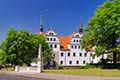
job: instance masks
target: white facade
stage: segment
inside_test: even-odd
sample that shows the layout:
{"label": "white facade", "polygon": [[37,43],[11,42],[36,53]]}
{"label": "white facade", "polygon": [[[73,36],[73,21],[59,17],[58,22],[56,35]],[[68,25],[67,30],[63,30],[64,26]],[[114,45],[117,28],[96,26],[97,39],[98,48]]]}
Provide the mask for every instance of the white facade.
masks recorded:
{"label": "white facade", "polygon": [[[85,64],[94,62],[93,58],[92,57],[93,53],[94,55],[94,51],[89,51],[89,52],[84,49],[80,48],[83,46],[80,44],[81,40],[82,34],[78,32],[73,33],[71,36],[63,36],[62,35],[63,39],[63,41],[61,41],[62,38],[60,38],[61,36],[59,36],[53,31],[55,30],[50,29],[52,30],[48,30],[47,34],[46,32],[46,38],[47,36],[46,42],[50,45],[48,46],[52,47],[55,55],[55,61],[58,65],[67,66],[85,66]],[[62,43],[62,42],[68,45],[67,46],[65,49],[65,45],[63,44]],[[66,41],[69,39],[71,41]],[[65,37],[65,41],[64,39]]]}

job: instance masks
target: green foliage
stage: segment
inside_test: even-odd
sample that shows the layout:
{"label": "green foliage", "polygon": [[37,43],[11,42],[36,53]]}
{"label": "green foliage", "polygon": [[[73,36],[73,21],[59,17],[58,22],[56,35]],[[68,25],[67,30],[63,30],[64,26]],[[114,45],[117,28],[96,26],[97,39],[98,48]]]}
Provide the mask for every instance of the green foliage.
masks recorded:
{"label": "green foliage", "polygon": [[[45,65],[50,61],[51,61],[53,56],[51,55],[53,54],[52,50],[48,45],[45,40],[46,38],[44,35],[40,34],[35,34],[31,36],[31,38],[30,42],[33,42],[33,46],[31,47],[34,47],[35,51],[35,55],[37,51],[37,55],[34,57],[36,58],[38,54],[39,43],[40,44],[42,45],[42,50],[43,56],[42,54],[43,58],[44,65]],[[35,60],[35,62],[36,62],[36,61]]]}
{"label": "green foliage", "polygon": [[84,69],[88,69],[92,67],[91,66],[90,64],[86,64],[84,67]]}
{"label": "green foliage", "polygon": [[3,70],[1,71],[14,71],[14,67],[5,67],[1,69]]}
{"label": "green foliage", "polygon": [[98,55],[99,57],[100,54],[113,52],[113,62],[116,63],[116,54],[120,52],[120,0],[112,0],[114,1],[107,0],[107,1],[97,8],[93,17],[89,20],[88,24],[89,25],[85,27],[85,35],[81,38],[83,39],[82,42],[83,48],[90,48],[94,46],[96,47],[96,55]]}
{"label": "green foliage", "polygon": [[58,66],[57,69],[64,69],[64,67],[62,66]]}
{"label": "green foliage", "polygon": [[21,65],[25,64],[29,66],[34,58],[36,58],[38,54],[38,50],[39,44],[42,44],[43,55],[43,59],[45,63],[45,59],[48,59],[46,58],[50,59],[52,54],[51,50],[48,45],[45,41],[45,39],[46,39],[44,35],[30,34],[27,30],[23,30],[17,31],[15,29],[11,28],[7,31],[7,34],[5,39],[2,43],[0,47],[0,59],[3,64],[10,64],[17,65]]}
{"label": "green foliage", "polygon": [[[108,54],[108,59],[112,61],[113,59],[112,53],[113,54],[112,52]],[[118,62],[119,60],[120,62],[120,54],[119,52],[116,56]]]}

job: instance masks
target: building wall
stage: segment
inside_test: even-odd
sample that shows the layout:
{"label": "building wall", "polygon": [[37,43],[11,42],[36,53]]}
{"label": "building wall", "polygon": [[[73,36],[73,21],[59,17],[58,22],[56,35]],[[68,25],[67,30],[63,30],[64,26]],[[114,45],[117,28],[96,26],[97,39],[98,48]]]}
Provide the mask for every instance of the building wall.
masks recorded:
{"label": "building wall", "polygon": [[[69,50],[61,50],[60,47],[60,41],[56,33],[52,30],[50,32],[49,30],[46,34],[47,39],[46,42],[50,45],[48,46],[52,47],[55,55],[55,60],[58,65],[67,66],[84,66],[88,63],[98,63],[100,61],[101,57],[95,57],[93,60],[94,51],[86,51],[86,50],[81,48],[82,46],[80,42],[81,42],[81,40],[82,34],[78,33],[74,33],[74,34],[71,40],[68,45]],[[57,47],[54,46],[56,45]]]}

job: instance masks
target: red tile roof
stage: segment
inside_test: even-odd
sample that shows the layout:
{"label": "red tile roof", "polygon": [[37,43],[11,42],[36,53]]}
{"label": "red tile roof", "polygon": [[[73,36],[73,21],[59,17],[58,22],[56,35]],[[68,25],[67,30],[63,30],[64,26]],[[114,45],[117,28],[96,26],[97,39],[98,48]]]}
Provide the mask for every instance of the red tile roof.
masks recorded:
{"label": "red tile roof", "polygon": [[94,51],[94,49],[90,48],[86,48],[86,50],[90,51]]}
{"label": "red tile roof", "polygon": [[72,34],[68,36],[59,36],[60,44],[60,49],[63,50],[69,50],[68,45],[71,40],[73,36],[73,34]]}

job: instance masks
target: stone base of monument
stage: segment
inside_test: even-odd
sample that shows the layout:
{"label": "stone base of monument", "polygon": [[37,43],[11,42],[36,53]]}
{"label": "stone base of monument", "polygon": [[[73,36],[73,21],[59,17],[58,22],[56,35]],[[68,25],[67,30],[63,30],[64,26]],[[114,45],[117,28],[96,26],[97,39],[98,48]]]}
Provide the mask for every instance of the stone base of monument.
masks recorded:
{"label": "stone base of monument", "polygon": [[15,68],[15,72],[32,72],[41,73],[42,71],[40,68],[36,67],[29,67],[25,66],[27,67],[20,66],[16,66]]}

